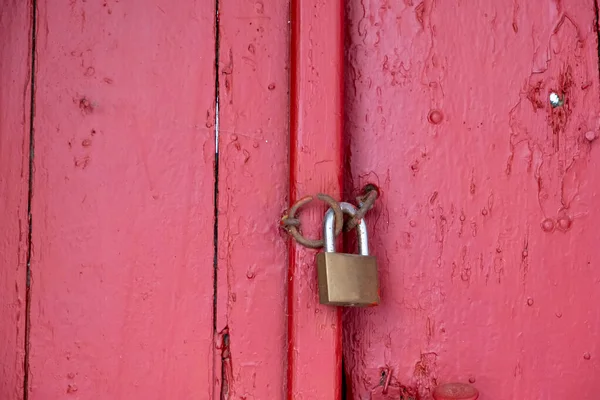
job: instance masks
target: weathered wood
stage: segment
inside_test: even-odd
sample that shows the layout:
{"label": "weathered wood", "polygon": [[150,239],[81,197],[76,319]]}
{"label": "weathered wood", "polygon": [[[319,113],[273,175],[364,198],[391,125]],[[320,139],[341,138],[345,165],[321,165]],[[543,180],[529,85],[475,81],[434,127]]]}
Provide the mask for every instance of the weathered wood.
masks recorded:
{"label": "weathered wood", "polygon": [[96,2],[84,1],[56,2],[38,1],[38,8],[34,177],[30,376],[29,400],[57,399],[72,393],[79,399],[210,399],[212,390],[213,316],[214,114],[214,2],[136,0]]}
{"label": "weathered wood", "polygon": [[[343,145],[342,134],[343,96],[342,92],[343,82],[343,2],[338,0],[291,0],[291,74],[290,185],[290,204],[304,196],[324,192],[339,200],[341,196],[342,186]],[[288,328],[288,366],[287,399],[338,400],[341,396],[341,310],[334,307],[321,306],[318,301],[315,251],[304,248],[292,241],[290,247],[288,298],[289,323]],[[312,237],[322,237],[322,224],[325,208],[321,203],[319,207],[307,208],[310,212],[303,210],[302,226],[304,235]]]}
{"label": "weathered wood", "polygon": [[274,2],[233,0],[220,2],[219,11],[219,122],[219,174],[218,243],[217,330],[222,349],[217,355],[217,377],[227,381],[217,383],[215,398],[240,399],[280,399],[284,397],[286,345],[286,270],[287,253],[286,238],[279,229],[278,222],[287,204],[289,172],[288,142],[289,94],[288,49],[289,43],[289,4],[285,1]]}
{"label": "weathered wood", "polygon": [[[382,288],[382,305],[377,309],[354,311],[349,315],[344,347],[352,380],[353,398],[396,399],[403,390],[419,392],[426,400],[437,381],[471,381],[482,391],[481,399],[595,399],[599,389],[600,273],[597,227],[600,223],[597,193],[600,186],[598,149],[599,107],[598,60],[596,18],[593,0],[533,2],[517,0],[440,2],[400,2],[349,3],[349,45],[346,83],[348,132],[351,136],[354,187],[372,181],[380,186],[382,196],[369,220],[373,253],[379,258]],[[548,104],[551,91],[564,95],[564,104],[554,109]]]}
{"label": "weathered wood", "polygon": [[30,6],[26,1],[17,2],[4,0],[0,4],[0,262],[0,398],[8,400],[22,399],[24,378],[26,277],[28,226],[27,210],[28,204],[29,154],[31,87]]}

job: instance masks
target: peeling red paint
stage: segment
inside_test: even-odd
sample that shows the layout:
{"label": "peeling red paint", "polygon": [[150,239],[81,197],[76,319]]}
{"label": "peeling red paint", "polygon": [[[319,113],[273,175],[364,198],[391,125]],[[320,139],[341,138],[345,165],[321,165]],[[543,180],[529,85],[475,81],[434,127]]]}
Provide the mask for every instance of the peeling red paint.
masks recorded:
{"label": "peeling red paint", "polygon": [[219,399],[221,400],[227,400],[231,398],[231,388],[234,384],[233,373],[230,345],[230,336],[228,327],[225,327],[220,333],[219,331],[217,349],[220,350],[221,364],[220,392]]}
{"label": "peeling red paint", "polygon": [[[382,1],[348,3],[347,12],[346,123],[352,157],[351,186],[358,187],[369,178],[381,186],[383,195],[368,221],[372,251],[379,259],[382,305],[370,310],[349,310],[345,315],[345,367],[351,374],[353,398],[370,398],[384,365],[395,372],[389,391],[396,381],[416,388],[422,400],[429,400],[436,382],[476,380],[482,399],[571,397],[593,399],[598,389],[597,333],[600,328],[600,317],[594,305],[600,300],[597,284],[600,278],[593,261],[599,257],[594,234],[600,219],[595,202],[599,161],[595,149],[600,114],[596,18],[593,0],[549,2],[542,11],[537,3],[515,0],[484,3],[427,1],[412,5]],[[562,101],[554,108],[549,101],[553,91]],[[424,361],[422,354],[435,354],[435,359]]]}

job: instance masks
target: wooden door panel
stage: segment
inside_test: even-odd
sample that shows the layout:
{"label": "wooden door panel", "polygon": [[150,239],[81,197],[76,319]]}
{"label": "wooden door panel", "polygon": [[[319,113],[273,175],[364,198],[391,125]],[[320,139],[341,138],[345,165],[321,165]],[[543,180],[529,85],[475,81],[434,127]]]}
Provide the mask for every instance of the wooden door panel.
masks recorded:
{"label": "wooden door panel", "polygon": [[[349,311],[345,317],[345,356],[352,379],[353,398],[397,398],[400,392],[417,392],[426,400],[436,383],[456,380],[473,382],[482,392],[482,400],[516,398],[539,399],[573,398],[594,399],[600,388],[597,333],[600,329],[598,249],[596,227],[600,222],[597,202],[599,161],[596,147],[599,124],[597,27],[594,1],[529,2],[525,1],[391,2],[381,1],[348,3],[348,59],[346,68],[347,132],[351,137],[351,188],[372,182],[380,186],[382,197],[369,220],[373,253],[379,258],[382,287],[382,305],[376,309]],[[548,99],[552,90],[564,97],[564,105],[553,109]]]}
{"label": "wooden door panel", "polygon": [[138,398],[153,399],[180,398],[210,399],[212,394],[213,244],[214,129],[210,126],[214,118],[214,2],[112,1],[37,2],[38,15],[35,84],[35,141],[32,221],[30,384],[29,399],[56,399],[70,393],[80,399]]}
{"label": "wooden door panel", "polygon": [[[339,200],[343,187],[343,162],[344,158],[343,123],[343,2],[339,0],[291,0],[291,44],[290,48],[291,70],[290,93],[290,166],[288,179],[290,183],[290,205],[307,196],[325,193]],[[319,305],[315,251],[290,240],[288,280],[288,320],[287,399],[337,400],[341,398],[341,383],[342,339],[341,308]],[[324,203],[306,205],[301,212],[302,233],[311,238],[322,237],[323,216],[327,209]]]}
{"label": "wooden door panel", "polygon": [[29,135],[30,131],[31,93],[30,79],[31,75],[30,40],[31,36],[30,11],[28,3],[5,1],[0,2],[0,200],[0,344],[0,398],[10,400],[23,398],[26,310],[26,286],[28,227]]}
{"label": "wooden door panel", "polygon": [[277,224],[287,205],[289,160],[288,153],[288,88],[289,5],[287,1],[274,2],[262,1],[228,0],[219,2],[219,57],[218,70],[219,92],[219,148],[217,306],[216,331],[220,348],[217,352],[215,399],[280,399],[284,397],[286,348],[286,266],[287,254],[286,241]]}

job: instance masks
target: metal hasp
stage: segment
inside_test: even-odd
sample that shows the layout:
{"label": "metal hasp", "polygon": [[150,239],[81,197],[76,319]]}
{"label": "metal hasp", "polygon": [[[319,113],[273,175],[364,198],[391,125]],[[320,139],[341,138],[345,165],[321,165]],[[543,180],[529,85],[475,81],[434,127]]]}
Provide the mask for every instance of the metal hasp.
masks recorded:
{"label": "metal hasp", "polygon": [[[344,306],[356,306],[361,307],[378,305],[379,301],[379,287],[376,258],[369,255],[367,227],[365,221],[361,220],[357,226],[358,246],[358,254],[337,253],[335,248],[334,221],[335,217],[333,209],[329,209],[325,215],[323,231],[324,245],[324,252],[317,254],[318,282],[320,303],[325,305]],[[352,204],[343,202],[339,204],[343,212],[354,217],[357,210]]]}

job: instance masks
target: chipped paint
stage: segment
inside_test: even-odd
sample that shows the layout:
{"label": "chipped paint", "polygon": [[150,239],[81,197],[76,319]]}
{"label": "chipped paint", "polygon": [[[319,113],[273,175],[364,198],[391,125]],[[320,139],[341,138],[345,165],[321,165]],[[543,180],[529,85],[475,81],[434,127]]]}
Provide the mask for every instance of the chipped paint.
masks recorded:
{"label": "chipped paint", "polygon": [[[352,172],[347,177],[347,188],[374,181],[381,189],[382,197],[369,220],[371,249],[379,260],[382,304],[377,309],[348,311],[345,315],[344,356],[354,398],[398,399],[399,393],[380,394],[379,373],[384,367],[394,371],[394,381],[416,389],[423,400],[429,400],[435,382],[476,380],[482,400],[512,398],[595,398],[600,366],[593,354],[599,351],[596,334],[600,328],[600,317],[595,306],[600,300],[596,227],[600,222],[600,213],[595,206],[600,179],[596,144],[600,121],[596,13],[593,1],[563,0],[540,3],[518,0],[445,2],[432,0],[395,2],[366,0],[347,3],[346,123]],[[550,105],[550,93],[559,95],[557,107]],[[423,354],[437,355],[424,361]]]}

